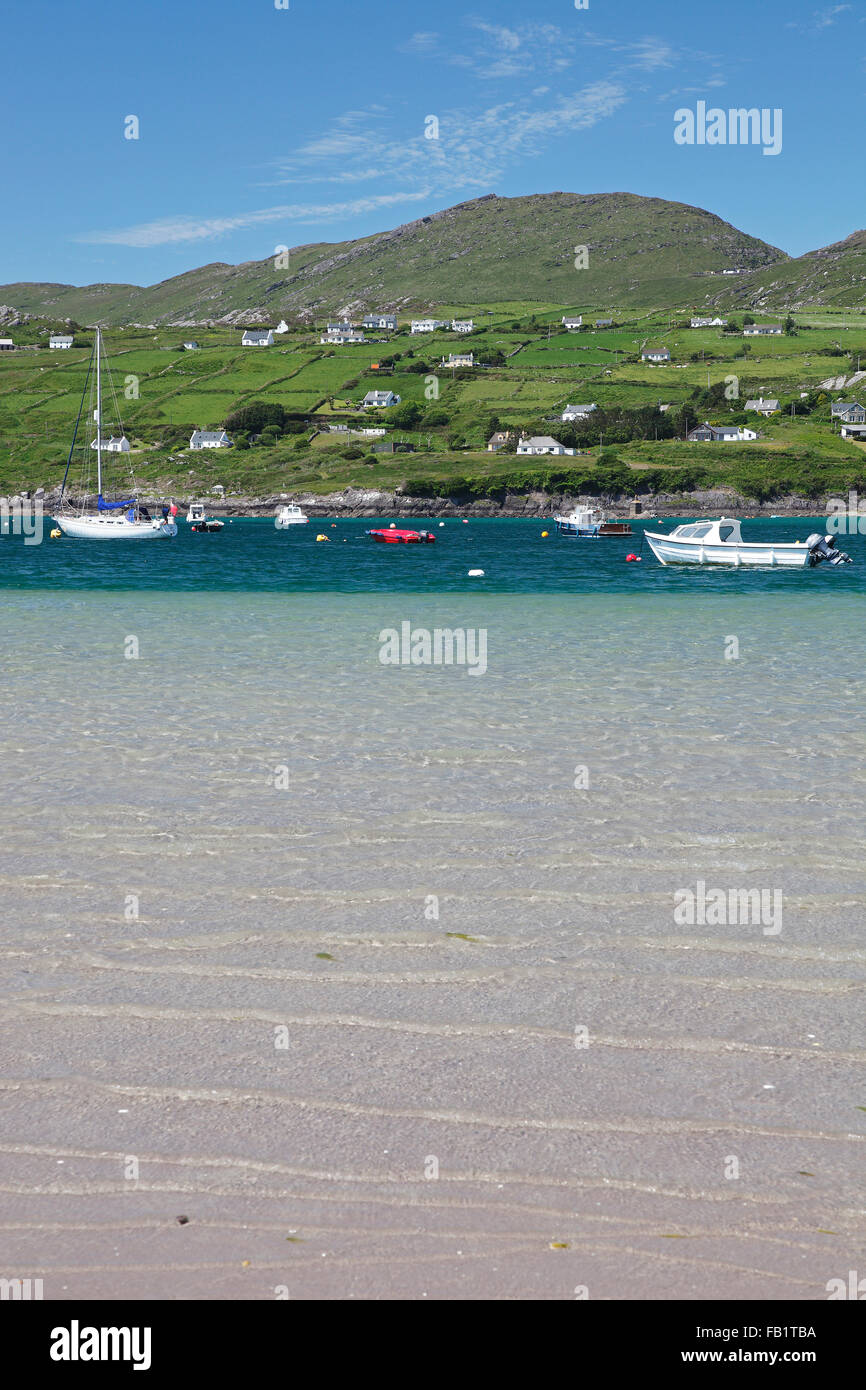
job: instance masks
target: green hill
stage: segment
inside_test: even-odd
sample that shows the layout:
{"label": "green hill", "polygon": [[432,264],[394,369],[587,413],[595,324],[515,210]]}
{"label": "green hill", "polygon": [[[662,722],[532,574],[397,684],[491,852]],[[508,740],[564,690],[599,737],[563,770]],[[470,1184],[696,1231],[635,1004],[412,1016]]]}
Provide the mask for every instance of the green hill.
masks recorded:
{"label": "green hill", "polygon": [[731,303],[757,308],[785,306],[794,309],[807,305],[821,305],[850,307],[866,304],[866,230],[859,230],[842,241],[793,259],[786,260],[744,277],[737,277],[732,290],[725,287],[724,304],[729,307]]}
{"label": "green hill", "polygon": [[[211,264],[147,288],[125,285],[72,286],[35,284],[0,285],[0,302],[32,315],[109,324],[232,323],[384,308],[418,310],[436,305],[524,300],[579,305],[608,305],[612,311],[638,306],[695,306],[731,286],[735,277],[720,278],[724,269],[743,268],[764,275],[792,265],[782,251],[743,233],[710,212],[683,204],[625,193],[582,195],[559,192],[512,198],[488,195],[357,241],[296,247],[290,252],[288,269],[275,270],[273,259],[239,265]],[[589,268],[575,269],[575,246],[589,247]]]}

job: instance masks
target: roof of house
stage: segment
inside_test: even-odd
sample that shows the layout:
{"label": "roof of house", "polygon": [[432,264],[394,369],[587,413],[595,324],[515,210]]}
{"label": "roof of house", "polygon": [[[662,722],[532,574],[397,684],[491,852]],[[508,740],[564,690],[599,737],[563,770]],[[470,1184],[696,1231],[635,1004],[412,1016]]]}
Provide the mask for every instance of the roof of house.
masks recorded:
{"label": "roof of house", "polygon": [[642,356],[670,356],[670,350],[666,348],[648,348],[643,350]]}
{"label": "roof of house", "polygon": [[567,404],[563,413],[572,412],[589,412],[597,409],[597,403],[587,403],[585,404]]}
{"label": "roof of house", "polygon": [[520,447],[532,446],[535,447],[548,447],[553,446],[559,448],[564,447],[561,442],[550,436],[534,436],[520,441]]}
{"label": "roof of house", "polygon": [[255,339],[267,338],[271,334],[272,330],[268,328],[262,329],[246,329],[243,336],[246,338]]}
{"label": "roof of house", "polygon": [[779,410],[779,399],[771,398],[766,399],[762,398],[757,399],[748,400],[745,405],[744,409],[757,411],[762,410]]}
{"label": "roof of house", "polygon": [[225,430],[206,431],[204,430],[194,430],[191,438],[196,441],[213,440],[220,440],[228,437]]}

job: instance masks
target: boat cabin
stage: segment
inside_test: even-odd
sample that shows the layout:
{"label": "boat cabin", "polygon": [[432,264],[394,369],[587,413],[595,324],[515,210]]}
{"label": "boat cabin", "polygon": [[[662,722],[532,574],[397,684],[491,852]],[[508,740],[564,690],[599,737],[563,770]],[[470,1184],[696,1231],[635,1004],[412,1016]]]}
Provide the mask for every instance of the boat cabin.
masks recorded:
{"label": "boat cabin", "polygon": [[680,540],[700,540],[708,544],[742,544],[740,523],[737,519],[723,518],[716,520],[682,524],[669,533],[669,538]]}

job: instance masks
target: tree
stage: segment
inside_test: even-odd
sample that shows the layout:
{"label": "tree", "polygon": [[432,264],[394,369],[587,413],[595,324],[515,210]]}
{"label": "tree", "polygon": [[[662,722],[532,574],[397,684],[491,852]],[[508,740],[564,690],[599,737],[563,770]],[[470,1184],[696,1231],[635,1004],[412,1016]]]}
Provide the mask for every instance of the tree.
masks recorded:
{"label": "tree", "polygon": [[276,402],[255,401],[245,405],[233,407],[224,421],[224,427],[231,433],[238,430],[253,432],[261,432],[266,426],[276,425],[280,431],[285,423],[286,413],[284,407]]}

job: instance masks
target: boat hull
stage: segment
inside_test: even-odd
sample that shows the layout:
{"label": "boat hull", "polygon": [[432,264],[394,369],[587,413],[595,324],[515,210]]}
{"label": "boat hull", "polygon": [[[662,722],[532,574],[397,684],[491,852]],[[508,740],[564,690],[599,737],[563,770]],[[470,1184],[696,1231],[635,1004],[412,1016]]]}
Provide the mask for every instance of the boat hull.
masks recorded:
{"label": "boat hull", "polygon": [[704,544],[700,539],[678,541],[671,537],[646,531],[645,538],[657,559],[664,566],[675,564],[733,567],[779,567],[802,568],[809,564],[810,550],[806,543],[743,543],[727,544],[719,542]]}
{"label": "boat hull", "polygon": [[619,537],[629,537],[633,535],[631,527],[626,523],[616,523],[606,522],[584,527],[568,521],[554,518],[557,534],[570,538],[585,539],[597,539]]}
{"label": "boat hull", "polygon": [[158,519],[147,521],[142,520],[131,522],[126,518],[88,516],[80,517],[59,516],[52,518],[54,523],[65,535],[76,538],[107,540],[152,540],[177,536],[177,526],[175,522]]}

